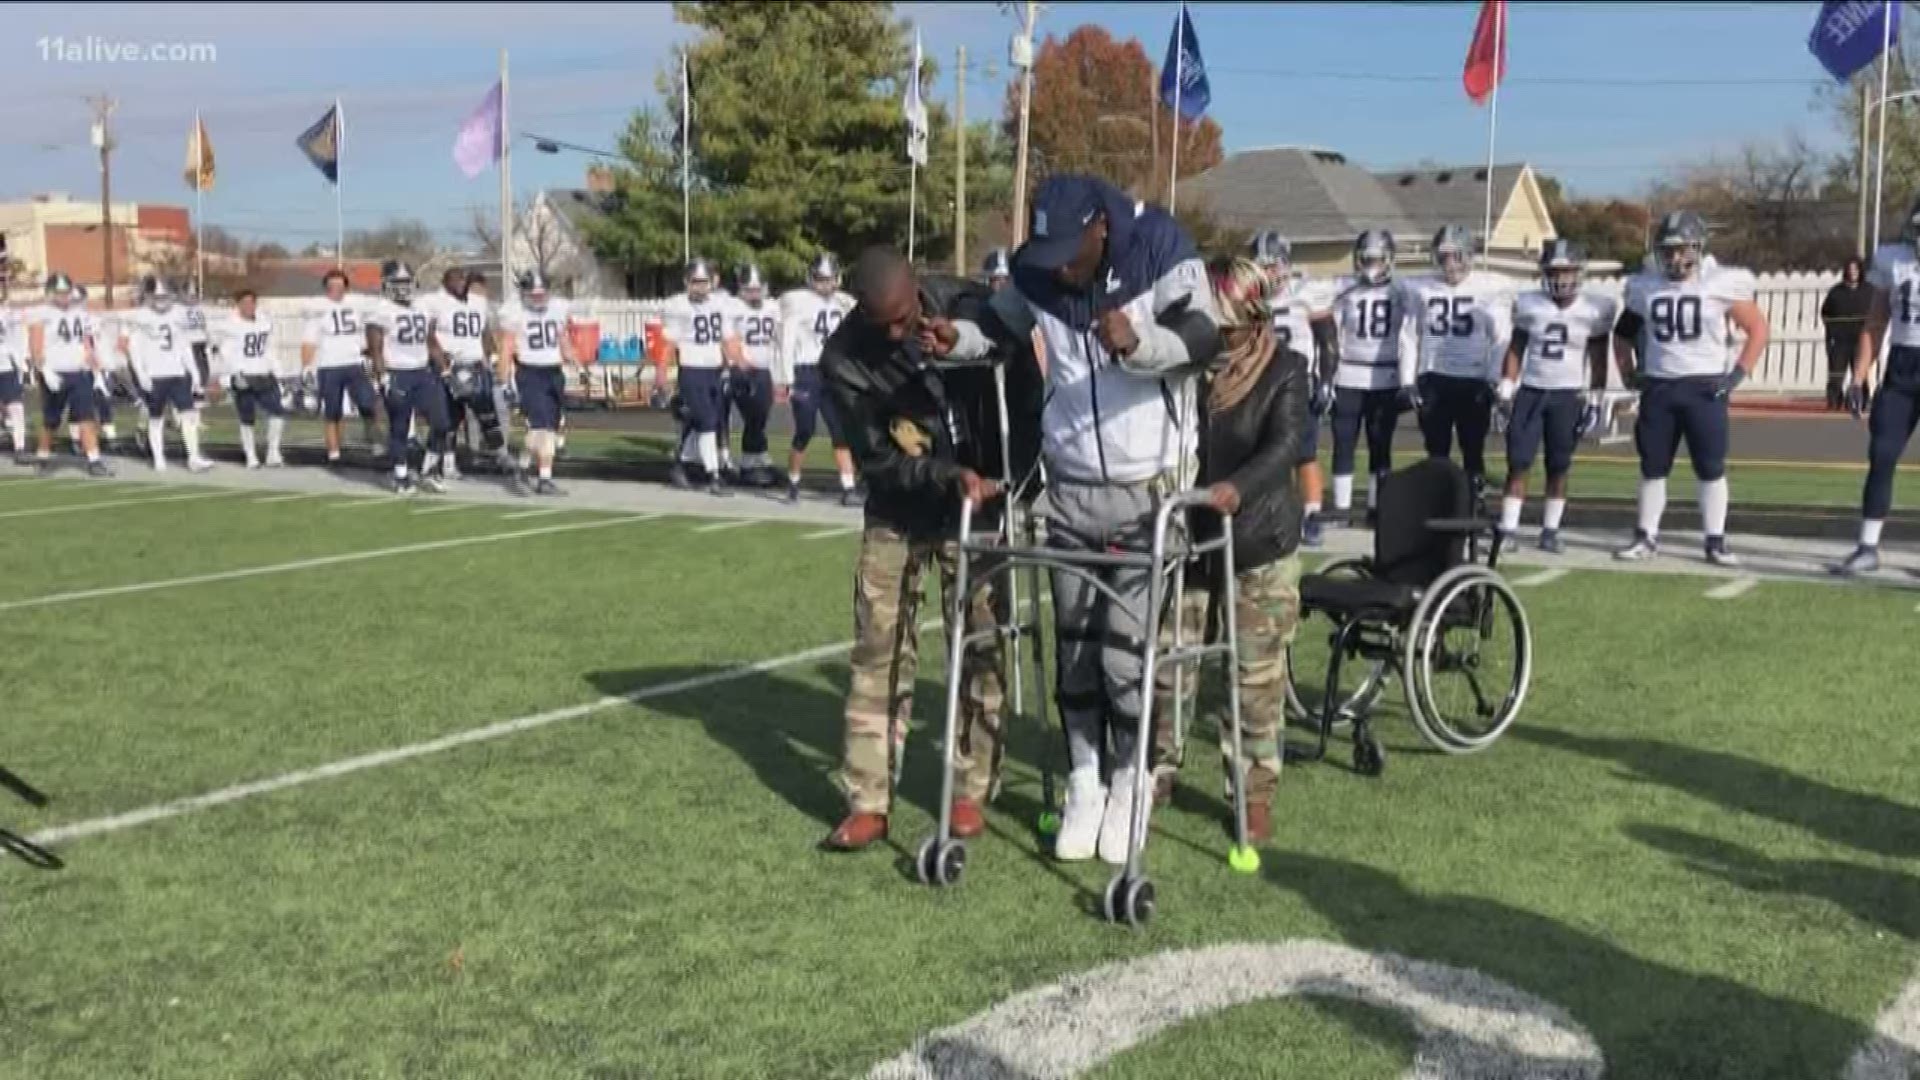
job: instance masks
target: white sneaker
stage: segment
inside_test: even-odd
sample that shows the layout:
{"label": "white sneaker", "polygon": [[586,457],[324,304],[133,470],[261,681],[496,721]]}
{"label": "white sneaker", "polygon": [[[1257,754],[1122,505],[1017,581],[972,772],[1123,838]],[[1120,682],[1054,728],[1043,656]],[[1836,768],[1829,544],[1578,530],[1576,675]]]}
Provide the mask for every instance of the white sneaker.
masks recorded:
{"label": "white sneaker", "polygon": [[277,454],[269,454],[265,460],[265,467],[272,469],[276,469],[283,468],[285,463],[282,457]]}
{"label": "white sneaker", "polygon": [[1062,861],[1083,861],[1094,857],[1102,829],[1103,817],[1108,800],[1106,789],[1100,782],[1097,769],[1075,770],[1068,778],[1067,793],[1060,828],[1055,839],[1055,859]]}
{"label": "white sneaker", "polygon": [[1126,863],[1129,852],[1130,826],[1136,778],[1133,768],[1128,767],[1115,770],[1108,794],[1098,844],[1098,856],[1109,864],[1118,866]]}
{"label": "white sneaker", "polygon": [[1658,553],[1657,542],[1644,533],[1638,533],[1630,546],[1615,551],[1614,558],[1619,561],[1634,562],[1644,561],[1654,558]]}
{"label": "white sneaker", "polygon": [[450,456],[442,459],[441,466],[441,475],[444,480],[455,481],[462,479],[462,474],[457,463]]}
{"label": "white sneaker", "polygon": [[165,460],[156,459],[153,463],[153,471],[158,472],[164,472],[168,470],[168,466]]}
{"label": "white sneaker", "polygon": [[203,473],[212,470],[214,466],[211,460],[203,458],[196,458],[189,460],[188,465],[189,471],[195,473]]}

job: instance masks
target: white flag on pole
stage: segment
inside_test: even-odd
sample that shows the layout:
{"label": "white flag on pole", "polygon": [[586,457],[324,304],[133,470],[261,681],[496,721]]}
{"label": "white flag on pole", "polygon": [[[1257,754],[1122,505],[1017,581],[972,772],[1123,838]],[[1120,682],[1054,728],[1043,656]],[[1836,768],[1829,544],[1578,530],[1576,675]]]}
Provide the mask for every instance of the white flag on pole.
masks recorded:
{"label": "white flag on pole", "polygon": [[926,166],[928,159],[929,133],[928,114],[920,93],[920,81],[922,69],[922,50],[919,34],[916,30],[911,70],[906,89],[903,108],[908,127],[907,156],[915,165]]}

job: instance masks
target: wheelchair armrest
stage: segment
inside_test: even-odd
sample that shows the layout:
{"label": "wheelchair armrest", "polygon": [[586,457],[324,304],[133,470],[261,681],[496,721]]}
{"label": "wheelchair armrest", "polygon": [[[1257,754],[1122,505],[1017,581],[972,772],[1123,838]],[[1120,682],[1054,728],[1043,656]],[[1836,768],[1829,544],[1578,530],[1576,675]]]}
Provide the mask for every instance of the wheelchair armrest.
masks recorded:
{"label": "wheelchair armrest", "polygon": [[1438,518],[1426,520],[1426,527],[1435,532],[1471,536],[1484,534],[1494,530],[1494,522],[1477,518]]}

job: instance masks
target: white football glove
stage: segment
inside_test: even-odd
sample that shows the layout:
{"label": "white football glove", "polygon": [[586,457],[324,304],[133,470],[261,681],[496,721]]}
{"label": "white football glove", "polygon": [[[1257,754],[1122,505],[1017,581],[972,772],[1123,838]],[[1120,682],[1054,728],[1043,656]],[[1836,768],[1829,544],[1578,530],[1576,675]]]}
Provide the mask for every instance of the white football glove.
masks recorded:
{"label": "white football glove", "polygon": [[61,378],[58,372],[50,368],[41,368],[40,375],[43,387],[48,393],[56,393],[60,391],[62,385]]}
{"label": "white football glove", "polygon": [[1495,389],[1496,398],[1503,405],[1510,405],[1517,394],[1517,384],[1513,379],[1502,378],[1498,383]]}

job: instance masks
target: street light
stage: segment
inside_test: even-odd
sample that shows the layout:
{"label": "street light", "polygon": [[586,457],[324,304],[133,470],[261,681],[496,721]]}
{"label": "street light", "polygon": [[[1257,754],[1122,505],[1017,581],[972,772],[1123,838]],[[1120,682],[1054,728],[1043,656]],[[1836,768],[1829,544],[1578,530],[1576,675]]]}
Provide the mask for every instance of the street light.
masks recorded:
{"label": "street light", "polygon": [[537,151],[547,154],[556,154],[566,151],[614,160],[624,160],[624,155],[614,152],[580,145],[560,140],[523,132],[521,137],[532,142]]}

